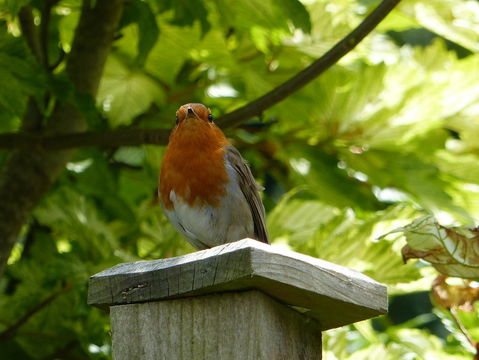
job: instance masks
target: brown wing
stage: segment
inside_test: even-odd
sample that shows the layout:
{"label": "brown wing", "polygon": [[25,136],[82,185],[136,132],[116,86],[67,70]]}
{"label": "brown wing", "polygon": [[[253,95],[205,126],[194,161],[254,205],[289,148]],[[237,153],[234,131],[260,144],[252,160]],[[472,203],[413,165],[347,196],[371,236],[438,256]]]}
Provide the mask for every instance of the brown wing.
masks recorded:
{"label": "brown wing", "polygon": [[267,229],[266,231],[265,216],[265,212],[264,207],[258,192],[262,187],[256,183],[249,167],[241,156],[238,150],[232,146],[225,147],[227,160],[228,160],[236,172],[238,176],[240,187],[250,207],[254,224],[254,232],[256,239],[262,242],[269,243]]}

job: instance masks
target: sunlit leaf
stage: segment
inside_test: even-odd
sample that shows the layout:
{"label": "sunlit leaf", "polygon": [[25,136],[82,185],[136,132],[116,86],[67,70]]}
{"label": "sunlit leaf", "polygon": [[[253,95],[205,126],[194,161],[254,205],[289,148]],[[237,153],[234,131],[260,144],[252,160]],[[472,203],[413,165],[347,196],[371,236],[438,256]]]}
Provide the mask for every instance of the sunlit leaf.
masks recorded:
{"label": "sunlit leaf", "polygon": [[165,23],[161,23],[161,35],[151,51],[145,66],[149,73],[172,85],[174,84],[176,76],[186,60],[190,58],[192,49],[194,49],[199,41],[201,36],[199,28],[195,26],[189,27],[180,27]]}
{"label": "sunlit leaf", "polygon": [[137,61],[140,66],[143,66],[151,50],[157,41],[160,31],[156,22],[155,16],[151,8],[147,2],[139,1],[132,1],[126,8],[123,14],[123,18],[121,22],[120,26],[126,26],[135,23],[138,29],[137,54]]}
{"label": "sunlit leaf", "polygon": [[117,57],[110,57],[107,63],[104,75],[101,82],[98,97],[98,101],[112,126],[117,126],[131,123],[134,117],[144,112],[154,103],[160,103],[164,100],[164,95],[158,83],[153,79],[137,69],[130,67],[124,63]]}
{"label": "sunlit leaf", "polygon": [[303,4],[296,0],[287,0],[275,1],[267,0],[259,2],[251,0],[242,1],[223,0],[215,2],[222,20],[223,24],[243,29],[250,29],[256,26],[262,27],[268,29],[281,29],[288,30],[288,20],[292,22],[295,26],[301,28],[304,32],[309,32],[311,27],[309,16]]}
{"label": "sunlit leaf", "polygon": [[396,229],[392,232],[402,232],[406,238],[408,245],[403,248],[402,252],[405,260],[413,258],[420,258],[432,263],[434,267],[442,273],[449,276],[457,276],[476,279],[479,278],[479,258],[478,254],[479,244],[478,232],[477,229],[465,228],[453,228],[443,226],[436,222],[434,218],[430,216],[426,216],[415,220],[409,225]]}
{"label": "sunlit leaf", "polygon": [[359,360],[380,359],[389,360],[396,359],[400,352],[398,353],[396,350],[396,353],[392,351],[382,344],[375,344],[363,349],[358,351],[353,354],[346,359],[351,360]]}
{"label": "sunlit leaf", "polygon": [[192,26],[196,20],[201,24],[202,34],[206,33],[210,28],[210,24],[207,18],[207,10],[203,0],[171,0],[163,1],[155,0],[155,1],[159,7],[160,11],[172,11],[173,13],[172,24],[183,26]]}
{"label": "sunlit leaf", "polygon": [[466,1],[454,2],[450,0],[434,0],[432,1],[416,1],[406,2],[402,8],[405,13],[415,18],[418,23],[436,33],[473,51],[479,50],[479,4],[475,1],[470,0]]}
{"label": "sunlit leaf", "polygon": [[348,166],[367,175],[370,181],[381,187],[390,187],[392,186],[412,195],[412,197],[426,209],[436,214],[447,213],[463,222],[467,223],[471,221],[470,217],[465,210],[454,203],[452,196],[448,193],[446,180],[442,179],[438,166],[422,158],[415,154],[403,152],[399,153],[387,151],[372,151],[365,151],[359,154],[349,151],[343,153]]}
{"label": "sunlit leaf", "polygon": [[301,181],[308,185],[309,191],[316,192],[321,200],[326,203],[339,207],[358,207],[366,209],[374,209],[377,205],[376,200],[370,188],[369,188],[353,177],[348,175],[347,171],[338,167],[339,159],[318,150],[313,147],[301,146],[296,145],[289,150],[290,162]]}

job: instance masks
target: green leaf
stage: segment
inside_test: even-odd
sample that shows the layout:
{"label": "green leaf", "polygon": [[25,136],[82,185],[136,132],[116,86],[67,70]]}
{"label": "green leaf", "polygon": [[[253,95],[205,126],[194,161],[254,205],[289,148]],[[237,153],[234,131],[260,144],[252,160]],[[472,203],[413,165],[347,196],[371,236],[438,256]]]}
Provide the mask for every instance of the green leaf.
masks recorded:
{"label": "green leaf", "polygon": [[195,21],[199,21],[203,35],[211,28],[207,18],[207,8],[202,0],[155,0],[159,8],[160,12],[169,11],[173,11],[173,17],[171,20],[172,24],[180,26],[193,26]]}
{"label": "green leaf", "polygon": [[358,351],[353,354],[346,359],[349,360],[363,360],[376,359],[393,360],[398,358],[398,355],[402,355],[402,352],[398,351],[392,351],[383,344],[374,344],[366,348]]}
{"label": "green leaf", "polygon": [[71,81],[68,76],[65,72],[61,72],[48,77],[49,88],[52,93],[55,97],[61,101],[66,101],[71,99],[74,94],[74,87]]}
{"label": "green leaf", "polygon": [[472,154],[456,154],[443,150],[436,153],[437,158],[436,162],[441,170],[445,173],[457,178],[459,180],[468,183],[475,184],[479,184],[479,168],[476,166],[479,162],[479,156]]}
{"label": "green leaf", "polygon": [[0,110],[6,111],[14,115],[21,116],[23,114],[28,96],[39,94],[43,88],[43,81],[45,80],[42,69],[35,62],[31,56],[23,40],[19,38],[15,38],[10,35],[2,28],[0,31],[0,83],[5,85],[0,87]]}
{"label": "green leaf", "polygon": [[302,30],[306,33],[310,33],[312,25],[311,23],[310,16],[306,8],[302,2],[295,0],[280,0],[275,3],[282,8],[282,10],[285,14],[289,14],[289,20],[293,22],[294,27]]}
{"label": "green leaf", "polygon": [[349,151],[343,153],[345,161],[347,162],[348,166],[367,175],[369,179],[369,181],[382,188],[391,187],[401,190],[410,195],[424,208],[436,214],[446,213],[453,217],[465,222],[472,221],[466,211],[455,204],[452,197],[447,190],[447,183],[441,176],[438,166],[428,161],[422,159],[414,153],[400,153],[389,151],[370,150],[359,154],[355,154]]}
{"label": "green leaf", "polygon": [[142,165],[145,159],[145,154],[142,148],[132,147],[122,147],[116,151],[113,157],[115,161],[121,162],[129,165],[133,167],[136,166],[138,167]]}
{"label": "green leaf", "polygon": [[146,69],[149,73],[175,87],[178,73],[184,64],[186,60],[190,58],[192,49],[195,48],[200,40],[200,32],[199,27],[195,26],[189,27],[184,27],[176,26],[166,23],[161,23],[161,30],[162,34],[152,50],[145,65]]}
{"label": "green leaf", "polygon": [[395,344],[390,344],[391,348],[396,348],[398,352],[403,354],[402,355],[406,358],[430,359],[447,360],[449,359],[454,360],[467,360],[465,356],[449,354],[443,350],[444,345],[439,338],[424,331],[417,329],[409,329],[405,328],[403,329],[398,329],[392,334]]}
{"label": "green leaf", "polygon": [[[19,117],[5,111],[0,111],[0,133],[3,132],[10,132],[18,130],[20,126],[20,119]],[[0,169],[1,167],[1,162],[0,160]]]}
{"label": "green leaf", "polygon": [[321,202],[316,198],[298,189],[287,195],[268,216],[268,226],[273,243],[278,242],[287,244],[295,250],[355,269],[364,273],[383,283],[394,285],[401,283],[408,283],[421,277],[419,271],[414,265],[404,265],[400,252],[400,244],[394,241],[375,240],[385,229],[391,229],[399,222],[405,223],[411,219],[415,211],[409,208],[399,207],[391,207],[385,211],[367,215],[362,219],[350,209],[345,212]]}
{"label": "green leaf", "polygon": [[[288,241],[302,243],[310,239],[319,226],[332,220],[339,212],[333,207],[325,204],[313,198],[308,198],[300,188],[292,191],[286,196],[284,196],[282,200],[268,216],[268,226],[271,238],[280,240],[286,236]],[[299,191],[299,195],[304,195],[299,197],[296,192]]]}
{"label": "green leaf", "polygon": [[135,23],[138,28],[137,56],[136,60],[139,66],[142,67],[146,61],[149,54],[156,42],[160,33],[155,16],[149,4],[142,1],[135,1],[130,2],[123,13],[123,17],[120,23],[120,27],[124,27],[129,25]]}
{"label": "green leaf", "polygon": [[417,0],[405,3],[401,8],[407,15],[414,17],[419,24],[444,37],[474,52],[479,51],[479,4],[475,1],[460,1],[452,3],[450,0],[441,0],[421,1]]}
{"label": "green leaf", "polygon": [[406,238],[408,246],[404,247],[402,251],[405,259],[416,258],[421,258],[433,264],[436,269],[445,275],[450,276],[454,276],[472,279],[479,279],[479,232],[477,229],[465,228],[454,228],[442,226],[431,216],[427,216],[415,220],[410,224],[392,231],[391,233],[398,232],[402,233]]}
{"label": "green leaf", "polygon": [[345,170],[338,167],[339,159],[312,147],[295,145],[288,152],[291,165],[296,171],[297,176],[301,177],[301,182],[307,183],[309,191],[316,192],[323,202],[339,207],[356,207],[370,210],[378,207],[379,205],[371,189],[366,186],[349,175]]}
{"label": "green leaf", "polygon": [[112,127],[130,124],[134,117],[144,113],[154,103],[160,104],[164,99],[164,94],[158,83],[139,69],[135,67],[128,66],[119,57],[111,56],[108,60],[106,66],[101,82],[97,100]]}
{"label": "green leaf", "polygon": [[[83,194],[90,199],[94,199],[98,205],[103,210],[103,214],[107,214],[113,218],[129,221],[135,217],[134,211],[127,202],[128,198],[121,197],[122,192],[119,183],[122,176],[110,169],[106,160],[94,152],[86,159],[79,163],[87,166],[79,171],[78,171],[76,188]],[[136,192],[145,190],[139,183]],[[76,169],[71,162],[67,166],[68,169]],[[129,191],[134,192],[130,188]]]}
{"label": "green leaf", "polygon": [[65,72],[60,72],[48,77],[48,83],[50,91],[59,102],[69,102],[74,103],[87,122],[89,130],[98,130],[104,128],[104,124],[100,117],[100,115],[96,105],[95,100],[91,94],[76,92],[73,84],[68,76]]}
{"label": "green leaf", "polygon": [[303,5],[298,0],[281,0],[279,1],[267,0],[259,2],[252,0],[239,1],[229,0],[216,0],[215,3],[219,13],[220,20],[225,28],[232,26],[246,32],[255,27],[259,27],[272,30],[275,29],[281,29],[290,33],[289,22],[306,32],[310,32],[311,28],[311,24],[308,13]]}
{"label": "green leaf", "polygon": [[36,209],[35,216],[41,224],[51,227],[57,234],[72,242],[76,250],[80,252],[83,256],[98,260],[109,257],[113,248],[117,247],[118,240],[113,227],[104,220],[98,212],[93,203],[72,189],[62,188],[59,192],[45,201],[43,205]]}
{"label": "green leaf", "polygon": [[79,20],[81,12],[81,1],[75,0],[63,0],[59,6],[55,8],[56,12],[59,17],[58,25],[59,31],[59,37],[60,45],[65,52],[67,53],[71,50],[71,46],[75,35],[75,30]]}
{"label": "green leaf", "polygon": [[22,7],[29,4],[32,0],[1,0],[0,3],[0,9],[9,13],[9,15],[13,18],[17,15]]}

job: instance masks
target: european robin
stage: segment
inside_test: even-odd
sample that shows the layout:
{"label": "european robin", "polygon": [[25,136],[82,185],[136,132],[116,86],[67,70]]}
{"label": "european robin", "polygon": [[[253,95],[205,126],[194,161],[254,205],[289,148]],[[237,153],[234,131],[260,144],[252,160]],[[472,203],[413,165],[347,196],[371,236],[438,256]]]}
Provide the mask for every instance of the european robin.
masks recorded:
{"label": "european robin", "polygon": [[159,184],[160,203],[168,218],[177,230],[197,249],[204,249],[249,237],[269,244],[265,221],[264,207],[258,192],[261,188],[256,182],[248,166],[237,149],[230,144],[223,133],[214,123],[210,109],[201,104],[192,103],[181,106],[176,113],[176,126],[170,135],[167,149],[162,163]]}

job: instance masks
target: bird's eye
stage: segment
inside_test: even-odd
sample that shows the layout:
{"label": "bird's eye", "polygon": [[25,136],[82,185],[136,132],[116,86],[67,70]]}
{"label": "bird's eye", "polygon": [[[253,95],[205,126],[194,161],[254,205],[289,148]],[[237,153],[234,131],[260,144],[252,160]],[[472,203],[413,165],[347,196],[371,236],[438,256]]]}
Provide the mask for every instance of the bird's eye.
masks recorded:
{"label": "bird's eye", "polygon": [[176,116],[176,125],[180,124],[179,123],[179,118],[177,114]]}
{"label": "bird's eye", "polygon": [[208,120],[211,122],[213,122],[213,116],[210,112],[210,114],[208,114]]}

